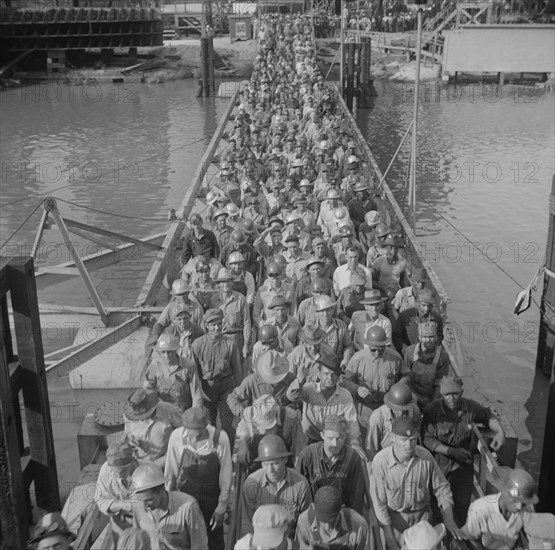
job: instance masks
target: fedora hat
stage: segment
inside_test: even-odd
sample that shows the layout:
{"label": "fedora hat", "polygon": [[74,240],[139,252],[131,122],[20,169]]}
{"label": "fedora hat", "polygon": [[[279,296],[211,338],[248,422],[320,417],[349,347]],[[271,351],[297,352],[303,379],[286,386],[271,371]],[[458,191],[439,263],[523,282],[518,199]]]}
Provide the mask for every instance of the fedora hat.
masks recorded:
{"label": "fedora hat", "polygon": [[420,521],[404,531],[403,535],[404,543],[403,550],[434,550],[445,536],[446,532],[445,524],[441,523],[434,527],[426,521]]}
{"label": "fedora hat", "polygon": [[267,305],[268,309],[273,309],[277,307],[287,306],[291,305],[290,299],[289,301],[286,296],[280,295],[275,295],[272,300],[268,306]]}
{"label": "fedora hat", "polygon": [[422,268],[416,268],[418,269],[414,269],[412,274],[411,279],[414,282],[424,282],[429,280],[426,269]]}
{"label": "fedora hat", "polygon": [[54,512],[47,514],[41,518],[35,527],[33,535],[31,539],[29,539],[28,544],[35,544],[49,537],[52,537],[58,535],[66,535],[71,542],[75,540],[76,536],[68,529],[66,521],[63,518],[60,512]]}
{"label": "fedora hat", "polygon": [[251,406],[245,408],[243,412],[243,418],[245,422],[257,426],[260,430],[267,431],[273,428],[277,424],[278,418],[277,413],[278,411],[276,398],[268,394],[264,394],[255,400]]}
{"label": "fedora hat", "polygon": [[300,337],[303,342],[310,345],[316,345],[321,343],[325,337],[324,333],[318,326],[312,325],[306,325],[303,329]]}
{"label": "fedora hat", "polygon": [[126,418],[131,421],[139,421],[150,417],[155,410],[158,403],[158,397],[156,392],[148,392],[141,388],[138,389],[129,396],[127,401],[124,406],[124,413]]}
{"label": "fedora hat", "polygon": [[383,299],[379,290],[367,290],[364,294],[364,298],[360,302],[361,304],[366,305],[377,305],[381,303]]}
{"label": "fedora hat", "polygon": [[289,364],[285,355],[274,350],[268,350],[259,356],[256,362],[255,369],[264,382],[271,384],[276,384],[284,379],[289,371]]}
{"label": "fedora hat", "polygon": [[378,211],[372,210],[371,210],[364,215],[364,219],[366,223],[369,227],[374,227],[380,224],[381,222],[381,217]]}

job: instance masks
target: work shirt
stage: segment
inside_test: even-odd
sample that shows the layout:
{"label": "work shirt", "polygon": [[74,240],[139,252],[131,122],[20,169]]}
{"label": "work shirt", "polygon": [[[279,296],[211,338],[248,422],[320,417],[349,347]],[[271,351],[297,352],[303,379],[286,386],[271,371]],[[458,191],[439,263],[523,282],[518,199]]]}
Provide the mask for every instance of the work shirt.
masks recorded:
{"label": "work shirt", "polygon": [[275,318],[267,322],[277,328],[280,340],[285,350],[288,355],[292,352],[294,347],[298,345],[302,328],[296,317],[289,315],[286,321],[283,325],[278,324]]}
{"label": "work shirt", "polygon": [[230,226],[226,224],[223,228],[214,227],[213,231],[216,237],[220,250],[224,248],[229,242],[229,237],[233,230]]}
{"label": "work shirt", "polygon": [[307,298],[301,302],[297,311],[297,317],[302,326],[315,324],[316,320],[316,306],[315,301],[316,295],[311,297]]}
{"label": "work shirt", "polygon": [[192,350],[198,373],[201,379],[207,381],[220,380],[229,376],[233,376],[235,383],[240,383],[242,376],[242,367],[240,353],[234,340],[223,335],[219,335],[215,337],[205,335],[194,341],[192,345]]}
{"label": "work shirt", "polygon": [[357,351],[364,349],[366,335],[369,329],[374,326],[378,326],[384,329],[387,338],[391,340],[392,334],[392,325],[390,320],[386,316],[379,314],[375,320],[371,320],[369,313],[365,310],[363,311],[357,311],[353,313],[349,327],[349,329],[353,335],[353,341],[354,347]]}
{"label": "work shirt", "polygon": [[[308,275],[299,280],[296,286],[296,300],[299,304],[303,301],[313,296],[312,294],[311,287],[312,281],[309,275]],[[320,277],[325,282],[327,289],[326,294],[332,297],[333,285],[332,280],[326,277]]]}
{"label": "work shirt", "polygon": [[171,527],[172,531],[181,531],[183,535],[183,548],[194,550],[208,548],[208,542],[205,522],[197,501],[194,497],[182,492],[170,491],[168,495],[168,509],[146,510],[142,502],[136,502],[133,511],[136,522],[139,528],[147,532],[150,537],[152,550],[161,550],[166,547],[161,540],[160,531],[165,526]]}
{"label": "work shirt", "polygon": [[[252,519],[254,513],[259,506],[269,504],[279,504],[283,506],[297,518],[313,502],[309,483],[303,476],[291,468],[287,468],[285,479],[276,485],[272,484],[267,478],[264,470],[259,470],[249,475],[245,481],[242,488],[241,529],[241,535],[253,532]],[[291,528],[294,532],[295,525]]]}
{"label": "work shirt", "polygon": [[368,250],[366,258],[366,265],[370,268],[372,268],[374,263],[378,257],[384,256],[386,253],[386,249],[380,246],[376,243],[371,246]]}
{"label": "work shirt", "polygon": [[443,338],[443,322],[440,315],[433,311],[428,315],[421,317],[418,308],[415,307],[407,309],[400,313],[393,327],[392,338],[393,344],[399,353],[403,353],[404,349],[412,344],[416,344],[419,340],[418,328],[419,322],[436,321],[438,328],[437,332],[440,342]]}
{"label": "work shirt", "polygon": [[290,277],[295,281],[301,280],[306,273],[306,267],[309,257],[308,253],[301,251],[299,255],[293,255],[288,249],[282,254],[287,263],[286,270],[286,274]]}
{"label": "work shirt", "polygon": [[116,468],[111,467],[106,461],[100,468],[97,480],[97,491],[95,495],[95,501],[101,513],[107,515],[110,519],[112,530],[119,534],[125,529],[132,526],[131,519],[132,521],[131,511],[129,515],[110,511],[110,506],[119,502],[123,502],[130,505],[135,501],[130,476],[128,482],[124,483]]}
{"label": "work shirt", "polygon": [[272,345],[264,344],[260,341],[257,341],[252,348],[252,369],[256,371],[256,363],[259,357],[264,353],[271,350],[274,350],[287,357],[287,352],[282,344],[282,343],[278,336],[278,344],[275,348]]}
{"label": "work shirt", "polygon": [[124,416],[125,423],[124,430],[129,443],[133,448],[133,454],[138,461],[146,461],[155,462],[159,465],[163,465],[170,436],[174,428],[168,423],[152,417],[143,420],[131,421]]}
{"label": "work shirt", "polygon": [[320,383],[307,383],[301,386],[297,378],[289,386],[287,394],[288,399],[293,402],[304,401],[302,424],[304,432],[311,441],[321,441],[320,433],[323,429],[326,417],[333,415],[343,416],[348,424],[351,445],[360,445],[360,434],[356,409],[351,394],[339,385],[327,400],[322,391]]}
{"label": "work shirt", "polygon": [[[391,445],[393,441],[393,436],[391,432],[392,428],[392,423],[395,418],[393,411],[385,403],[372,412],[369,419],[366,443],[366,453],[371,462],[379,451]],[[421,418],[420,410],[416,404],[411,404],[406,407],[409,416],[413,417],[420,422]]]}
{"label": "work shirt", "polygon": [[338,356],[343,361],[347,362],[353,354],[353,348],[350,334],[346,323],[338,319],[332,319],[330,324],[325,328],[320,318],[316,323],[325,334],[323,342],[331,348],[334,354]]}
{"label": "work shirt", "polygon": [[291,353],[288,355],[289,369],[296,377],[300,369],[301,370],[307,367],[309,368],[307,377],[307,381],[311,382],[315,382],[319,379],[319,375],[317,361],[323,357],[333,355],[333,351],[329,346],[324,343],[319,344],[319,351],[313,356],[305,343],[301,341],[299,345],[293,349]]}
{"label": "work shirt", "polygon": [[168,361],[166,357],[161,357],[158,353],[148,367],[145,377],[150,389],[157,392],[159,398],[166,402],[174,404],[183,412],[192,406],[198,407],[203,405],[203,397],[199,379],[194,361],[182,362],[178,356],[174,362]]}
{"label": "work shirt", "polygon": [[[185,279],[189,278],[190,284],[194,286],[199,279],[199,275],[196,270],[198,262],[205,259],[201,257],[193,257],[183,266],[180,272],[181,278]],[[223,266],[217,258],[209,258],[208,261],[210,270],[209,275],[212,280],[218,279],[217,278],[219,271]]]}
{"label": "work shirt", "polygon": [[453,499],[449,483],[429,451],[418,445],[412,458],[404,463],[399,462],[392,451],[394,447],[390,446],[377,453],[372,464],[370,480],[370,493],[378,522],[384,526],[391,525],[390,512],[405,514],[430,511],[430,486],[433,491],[442,510],[453,505]]}
{"label": "work shirt", "polygon": [[291,404],[286,394],[289,386],[296,376],[292,373],[288,372],[283,380],[275,384],[271,384],[264,381],[257,372],[255,372],[245,377],[241,384],[230,393],[227,398],[227,402],[230,409],[236,416],[240,415],[245,408],[252,405],[254,401],[263,395],[273,395],[279,405],[285,406]]}
{"label": "work shirt", "polygon": [[291,302],[291,307],[293,311],[295,307],[295,300],[294,285],[290,284],[286,282],[282,282],[279,288],[276,289],[269,284],[265,284],[260,287],[256,293],[254,300],[253,315],[253,320],[256,325],[264,324],[264,322],[273,320],[274,316],[273,310],[267,308],[276,296],[284,296],[287,300]]}
{"label": "work shirt", "polygon": [[388,296],[394,297],[400,286],[400,280],[407,267],[407,263],[399,257],[395,263],[389,263],[386,256],[379,256],[373,263],[372,267],[377,280],[376,282],[384,289]]}
{"label": "work shirt", "polygon": [[364,311],[364,305],[359,302],[364,298],[364,292],[357,294],[354,286],[348,286],[340,291],[337,302],[338,317],[348,324],[350,323],[353,313],[357,311]]}
{"label": "work shirt", "polygon": [[364,258],[365,253],[364,249],[358,240],[353,238],[349,244],[345,245],[342,240],[333,244],[332,247],[338,265],[343,265],[347,263],[347,250],[352,247],[356,248],[359,252],[359,258]]}
{"label": "work shirt", "polygon": [[462,448],[471,451],[472,430],[472,424],[481,424],[488,426],[490,421],[493,417],[492,411],[487,407],[483,407],[473,400],[462,398],[460,409],[455,412],[445,406],[444,399],[440,398],[428,404],[424,411],[423,434],[424,439],[423,443],[433,454],[438,464],[446,476],[462,466],[445,455],[434,452],[439,445],[446,445],[450,447]]}
{"label": "work shirt", "polygon": [[[240,284],[244,284],[246,287],[246,291],[245,295],[247,303],[250,305],[254,303],[255,296],[256,292],[256,287],[253,275],[248,271],[243,271],[238,275],[236,276],[233,282]],[[242,292],[239,293],[243,294]]]}
{"label": "work shirt", "polygon": [[184,265],[193,257],[198,257],[209,251],[210,257],[217,258],[220,252],[220,247],[214,233],[207,229],[203,229],[203,233],[198,236],[192,231],[186,235],[183,242],[182,263]]}
{"label": "work shirt", "polygon": [[[357,406],[361,425],[367,427],[371,412],[383,404],[383,397],[396,382],[401,378],[402,374],[408,371],[401,358],[395,351],[385,348],[382,357],[376,357],[367,349],[356,352],[349,361],[344,375],[340,383],[351,393]],[[372,392],[367,398],[363,399],[357,393],[359,387],[365,387]]]}
{"label": "work shirt", "polygon": [[213,295],[219,291],[218,285],[213,280],[209,280],[205,285],[198,280],[191,285],[191,295],[195,297],[201,305],[205,312],[207,310],[210,308],[210,301]]}
{"label": "work shirt", "polygon": [[232,290],[230,297],[225,298],[221,292],[214,294],[211,299],[210,304],[211,308],[221,309],[224,315],[222,332],[226,334],[232,334],[243,333],[244,341],[246,344],[250,341],[252,325],[248,306],[245,296]]}
{"label": "work shirt", "polygon": [[466,522],[461,531],[462,537],[467,540],[479,541],[486,550],[510,550],[514,548],[524,524],[524,512],[511,514],[506,520],[499,507],[500,493],[485,496],[472,502],[469,508]]}
{"label": "work shirt", "polygon": [[363,476],[362,468],[364,467],[362,460],[358,454],[345,445],[337,457],[329,457],[325,451],[323,442],[318,442],[304,447],[298,456],[296,470],[308,480],[312,488],[313,496],[320,487],[326,485],[334,485],[342,495],[343,504],[347,507],[362,513],[365,493],[364,486],[362,482]]}
{"label": "work shirt", "polygon": [[357,229],[365,221],[364,218],[366,213],[370,211],[377,210],[377,207],[375,202],[372,198],[368,197],[362,201],[357,198],[351,199],[348,203],[348,208],[351,219]]}
{"label": "work shirt", "polygon": [[[299,543],[301,550],[311,550],[315,544],[328,544],[348,548],[348,550],[366,550],[369,531],[367,523],[363,516],[354,510],[347,508],[343,508],[340,512],[337,524],[330,530],[325,529],[318,521],[314,510],[310,514],[310,509],[302,513],[299,518],[296,531],[296,539]],[[315,506],[311,504],[311,509]]]}
{"label": "work shirt", "polygon": [[416,307],[417,299],[414,288],[411,284],[411,286],[399,289],[396,294],[392,302],[393,306],[399,313],[409,308]]}
{"label": "work shirt", "polygon": [[222,430],[219,435],[217,447],[214,446],[214,436],[216,429],[212,425],[207,425],[208,437],[200,446],[196,446],[190,439],[186,427],[177,428],[172,434],[169,440],[164,472],[164,476],[169,480],[168,487],[174,489],[179,473],[181,458],[185,449],[197,455],[207,455],[215,451],[220,463],[219,478],[220,493],[216,510],[219,513],[224,513],[227,507],[232,480],[233,469],[232,460],[232,453],[229,438],[226,432]]}
{"label": "work shirt", "polygon": [[338,296],[341,290],[352,285],[351,277],[356,273],[366,279],[366,289],[372,289],[372,275],[370,269],[367,268],[360,263],[353,269],[351,269],[348,264],[341,265],[335,269],[333,276],[334,295]]}

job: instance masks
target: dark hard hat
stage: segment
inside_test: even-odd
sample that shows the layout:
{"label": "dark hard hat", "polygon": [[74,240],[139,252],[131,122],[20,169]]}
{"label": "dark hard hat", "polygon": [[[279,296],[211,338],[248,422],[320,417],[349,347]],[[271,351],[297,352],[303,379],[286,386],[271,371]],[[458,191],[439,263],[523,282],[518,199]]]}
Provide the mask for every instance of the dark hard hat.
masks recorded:
{"label": "dark hard hat", "polygon": [[400,382],[393,385],[384,397],[384,403],[389,407],[394,409],[397,408],[405,407],[411,404],[416,404],[416,399],[408,386],[404,382]]}
{"label": "dark hard hat", "polygon": [[277,328],[275,325],[266,324],[261,327],[259,335],[259,340],[263,343],[274,340],[278,337],[278,333]]}
{"label": "dark hard hat", "polygon": [[380,326],[375,325],[370,327],[366,333],[365,342],[370,346],[386,346],[389,342],[384,329]]}
{"label": "dark hard hat", "polygon": [[235,229],[230,235],[230,240],[235,243],[240,245],[245,244],[247,243],[247,239],[245,233],[239,229]]}
{"label": "dark hard hat", "polygon": [[250,219],[241,219],[238,224],[241,230],[246,233],[253,233],[255,230],[254,226],[254,222]]}
{"label": "dark hard hat", "polygon": [[537,485],[530,474],[524,470],[520,469],[511,469],[503,478],[501,482],[501,490],[515,500],[524,504],[536,504],[539,500],[536,494],[537,489]]}
{"label": "dark hard hat", "polygon": [[311,283],[310,288],[311,292],[327,292],[328,290],[327,286],[325,282],[322,278],[315,278]]}
{"label": "dark hard hat", "polygon": [[279,458],[284,458],[290,456],[291,454],[287,449],[284,441],[278,434],[268,434],[261,439],[258,448],[258,456],[256,460],[258,462],[262,462],[268,460],[273,460]]}

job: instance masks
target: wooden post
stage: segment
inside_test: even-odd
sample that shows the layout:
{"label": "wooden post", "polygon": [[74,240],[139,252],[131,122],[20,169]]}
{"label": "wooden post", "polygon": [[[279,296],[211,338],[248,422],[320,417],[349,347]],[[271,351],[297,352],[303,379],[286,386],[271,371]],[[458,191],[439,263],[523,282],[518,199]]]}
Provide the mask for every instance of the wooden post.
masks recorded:
{"label": "wooden post", "polygon": [[204,97],[208,97],[210,93],[209,76],[209,53],[208,55],[209,39],[206,37],[201,37],[201,69],[202,89],[202,94]]}
{"label": "wooden post", "polygon": [[[536,364],[536,368],[541,369],[546,375],[551,376],[553,370],[555,357],[554,353],[555,349],[555,279],[545,274],[544,277],[544,284],[541,302],[541,314],[539,332]],[[545,267],[555,273],[555,174],[553,177],[551,194],[549,201],[549,224],[546,248],[546,260]]]}
{"label": "wooden post", "polygon": [[551,513],[555,513],[555,498],[552,497],[555,493],[555,384],[552,376],[548,397],[547,410],[544,435],[540,473],[538,494],[539,498],[539,503],[537,507],[537,512]]}
{"label": "wooden post", "polygon": [[208,39],[208,77],[209,91],[207,96],[214,95],[216,94],[215,82],[214,54],[213,38],[211,35]]}

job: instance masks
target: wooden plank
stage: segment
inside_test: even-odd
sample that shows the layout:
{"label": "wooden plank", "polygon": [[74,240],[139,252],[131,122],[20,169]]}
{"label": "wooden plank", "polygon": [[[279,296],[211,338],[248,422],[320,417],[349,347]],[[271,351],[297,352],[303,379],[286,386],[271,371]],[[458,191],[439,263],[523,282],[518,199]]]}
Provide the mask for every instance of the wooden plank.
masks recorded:
{"label": "wooden plank", "polygon": [[74,369],[131,334],[140,327],[141,315],[136,315],[109,332],[97,339],[93,341],[61,360],[47,367],[46,372],[47,379],[65,376]]}
{"label": "wooden plank", "polygon": [[[0,529],[2,533],[2,547],[10,549],[24,548],[29,535],[30,518],[26,506],[25,491],[19,455],[19,444],[12,398],[9,371],[9,362],[3,338],[0,338],[0,465],[0,485],[2,489],[2,498],[0,498]],[[0,315],[0,333],[4,333],[8,329],[4,325],[4,317]]]}
{"label": "wooden plank", "polygon": [[156,251],[161,250],[160,246],[146,242],[118,233],[79,222],[71,219],[64,218],[65,224],[69,227],[74,227],[109,237],[126,242],[137,244]]}
{"label": "wooden plank", "polygon": [[2,295],[0,298],[0,316],[3,321],[3,327],[0,333],[0,339],[2,339],[6,349],[6,355],[8,359],[8,362],[12,362],[14,357],[13,351],[13,347],[12,336],[10,328],[10,321],[8,303],[6,295]]}
{"label": "wooden plank", "polygon": [[50,266],[40,266],[35,273],[36,276],[47,273],[48,274],[52,274],[68,276],[79,276],[79,272],[77,268],[70,267]]}
{"label": "wooden plank", "polygon": [[48,217],[48,213],[44,208],[41,218],[37,232],[32,249],[31,253],[31,257],[35,260],[37,251],[39,246],[45,229],[45,225],[47,221]]}
{"label": "wooden plank", "polygon": [[34,464],[34,480],[37,505],[48,511],[59,510],[61,506],[59,496],[55,454],[47,385],[44,364],[44,359],[37,293],[34,278],[34,261],[30,259],[14,259],[8,265],[8,270],[19,363],[26,372],[26,382],[23,387],[24,403],[29,442],[30,454]]}
{"label": "wooden plank", "polygon": [[[160,252],[153,264],[137,300],[137,306],[149,305],[154,305],[170,260],[175,251],[177,243],[185,226],[183,219],[172,223],[162,246],[165,250]],[[211,164],[211,160],[217,149],[228,120],[238,100],[238,92],[236,92],[220,121],[219,125],[193,176],[192,181],[179,209],[182,213],[183,218],[187,218],[194,205],[196,197],[208,169]]]}

